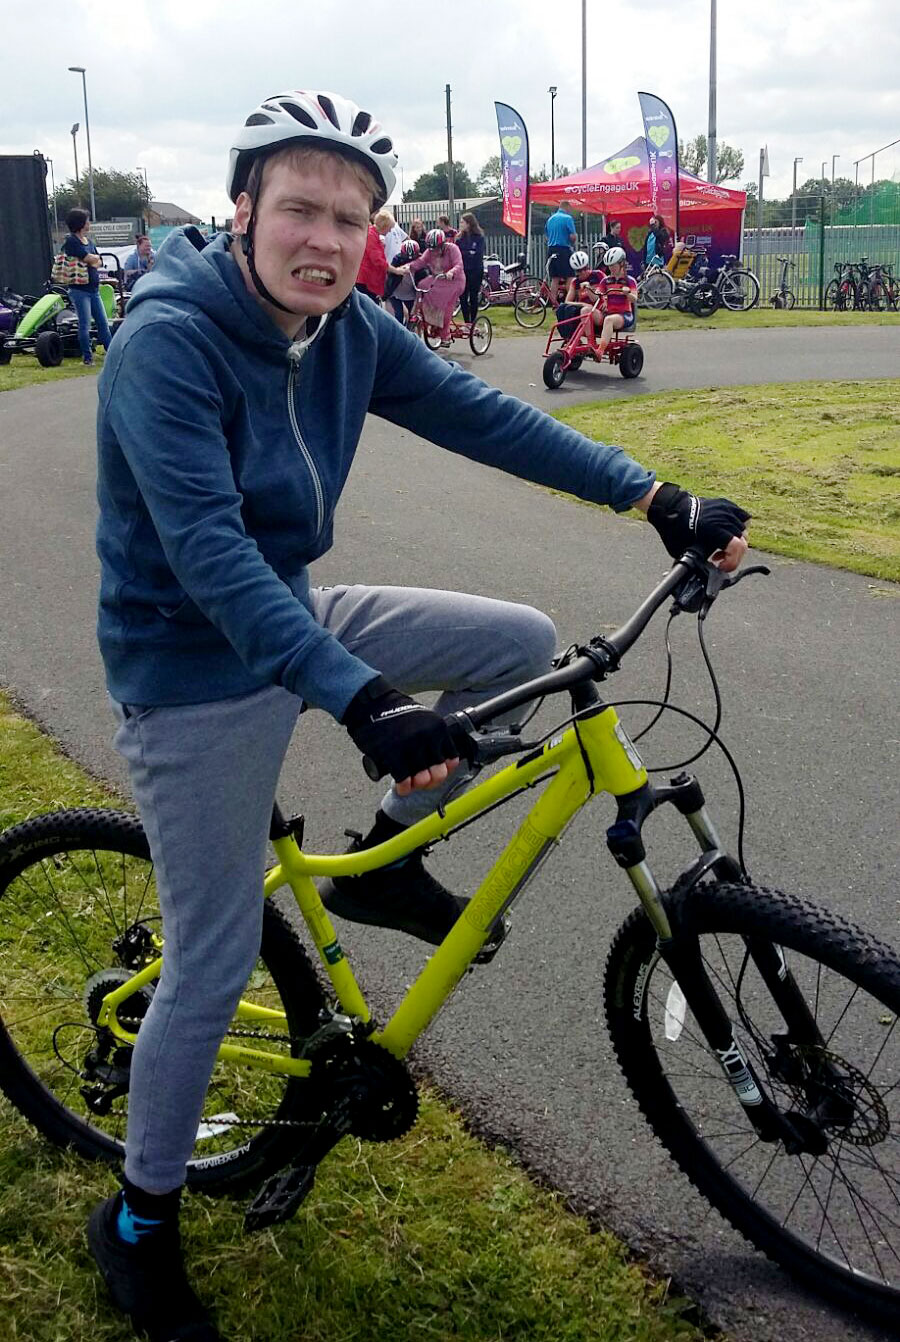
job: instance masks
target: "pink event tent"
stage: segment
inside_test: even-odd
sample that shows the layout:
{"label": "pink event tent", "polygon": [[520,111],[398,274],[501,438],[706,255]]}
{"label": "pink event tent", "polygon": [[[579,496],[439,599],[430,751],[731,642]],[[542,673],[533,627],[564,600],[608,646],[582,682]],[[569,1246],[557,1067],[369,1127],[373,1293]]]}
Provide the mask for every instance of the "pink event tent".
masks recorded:
{"label": "pink event tent", "polygon": [[[606,214],[608,221],[619,220],[631,261],[641,253],[646,237],[646,225],[652,211],[649,168],[645,140],[641,135],[623,149],[580,172],[549,182],[531,184],[530,202],[546,205],[567,204],[572,210]],[[740,254],[746,193],[709,183],[681,169],[679,203],[681,237],[690,245],[697,243],[706,247],[712,264],[719,265],[723,253]],[[662,199],[660,212],[674,234],[674,202]]]}

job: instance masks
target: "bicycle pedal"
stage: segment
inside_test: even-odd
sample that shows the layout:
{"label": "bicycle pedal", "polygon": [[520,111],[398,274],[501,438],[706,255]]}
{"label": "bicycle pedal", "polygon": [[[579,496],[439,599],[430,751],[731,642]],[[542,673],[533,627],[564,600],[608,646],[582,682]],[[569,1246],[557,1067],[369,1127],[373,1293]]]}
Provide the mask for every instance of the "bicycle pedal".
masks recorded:
{"label": "bicycle pedal", "polygon": [[246,1209],[244,1217],[244,1229],[248,1232],[257,1231],[290,1219],[312,1189],[315,1179],[316,1165],[299,1165],[289,1167],[275,1175],[265,1182]]}

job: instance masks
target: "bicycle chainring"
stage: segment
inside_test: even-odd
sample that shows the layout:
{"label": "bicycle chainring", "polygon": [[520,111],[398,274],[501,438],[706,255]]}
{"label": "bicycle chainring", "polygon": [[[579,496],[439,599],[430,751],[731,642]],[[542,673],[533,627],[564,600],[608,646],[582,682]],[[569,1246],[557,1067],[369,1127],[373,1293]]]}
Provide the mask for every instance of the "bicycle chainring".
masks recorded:
{"label": "bicycle chainring", "polygon": [[343,1110],[349,1113],[349,1131],[359,1139],[369,1141],[389,1141],[401,1136],[413,1126],[418,1114],[418,1093],[414,1082],[404,1063],[377,1044],[367,1040],[357,1041],[346,1038],[333,1041],[315,1055],[310,1079],[327,1114]]}

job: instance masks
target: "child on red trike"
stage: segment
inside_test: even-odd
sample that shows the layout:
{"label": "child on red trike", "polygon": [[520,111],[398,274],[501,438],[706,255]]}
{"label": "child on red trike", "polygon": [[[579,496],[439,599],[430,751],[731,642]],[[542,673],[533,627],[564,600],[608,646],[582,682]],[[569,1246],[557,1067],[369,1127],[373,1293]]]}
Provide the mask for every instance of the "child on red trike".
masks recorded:
{"label": "child on red trike", "polygon": [[[557,310],[557,321],[550,333],[544,353],[543,381],[550,390],[559,388],[570,370],[577,370],[586,357],[600,363],[604,358],[619,366],[620,373],[627,378],[637,377],[643,365],[643,351],[630,334],[634,330],[637,286],[628,274],[624,249],[612,247],[604,259],[604,267],[609,273],[591,269],[588,256],[584,251],[574,252],[570,261],[574,274],[568,285],[566,300]],[[551,353],[553,341],[559,341],[561,346]]]}
{"label": "child on red trike", "polygon": [[[579,298],[582,314],[590,309],[593,323],[600,331],[599,358],[604,356],[618,330],[630,331],[634,329],[637,297],[637,285],[635,280],[627,274],[626,252],[620,246],[607,250],[603,263],[608,274],[591,270],[587,254],[583,252],[574,253],[570,263],[575,273],[569,283],[566,296],[567,303],[575,303]],[[598,297],[601,301],[598,309],[595,304]]]}

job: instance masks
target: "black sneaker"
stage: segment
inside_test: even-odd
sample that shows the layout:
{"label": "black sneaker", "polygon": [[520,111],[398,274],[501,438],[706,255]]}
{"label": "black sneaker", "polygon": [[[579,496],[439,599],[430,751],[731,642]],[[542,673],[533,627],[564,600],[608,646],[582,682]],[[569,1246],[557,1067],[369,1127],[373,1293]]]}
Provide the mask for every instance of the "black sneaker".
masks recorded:
{"label": "black sneaker", "polygon": [[120,1310],[129,1315],[136,1330],[145,1333],[152,1342],[222,1342],[221,1335],[212,1324],[208,1314],[188,1283],[184,1270],[177,1222],[134,1245],[123,1242],[116,1228],[121,1194],[116,1194],[94,1208],[88,1221],[87,1234],[90,1251],[99,1267],[113,1301]]}
{"label": "black sneaker", "polygon": [[[425,869],[422,852],[416,852],[400,865],[374,871],[354,877],[337,877],[325,883],[320,892],[328,911],[346,920],[401,931],[434,945],[440,944],[456,922],[468,901],[452,894]],[[356,839],[347,851],[358,851],[361,843]]]}
{"label": "black sneaker", "polygon": [[[426,870],[423,859],[423,850],[418,850],[400,865],[383,868],[354,877],[337,877],[325,881],[319,891],[327,910],[348,921],[401,931],[433,945],[440,945],[469,902],[466,898],[454,895]],[[491,947],[495,950],[506,934],[505,920],[494,928],[483,950]],[[361,836],[355,836],[347,852],[357,852],[363,846]]]}

